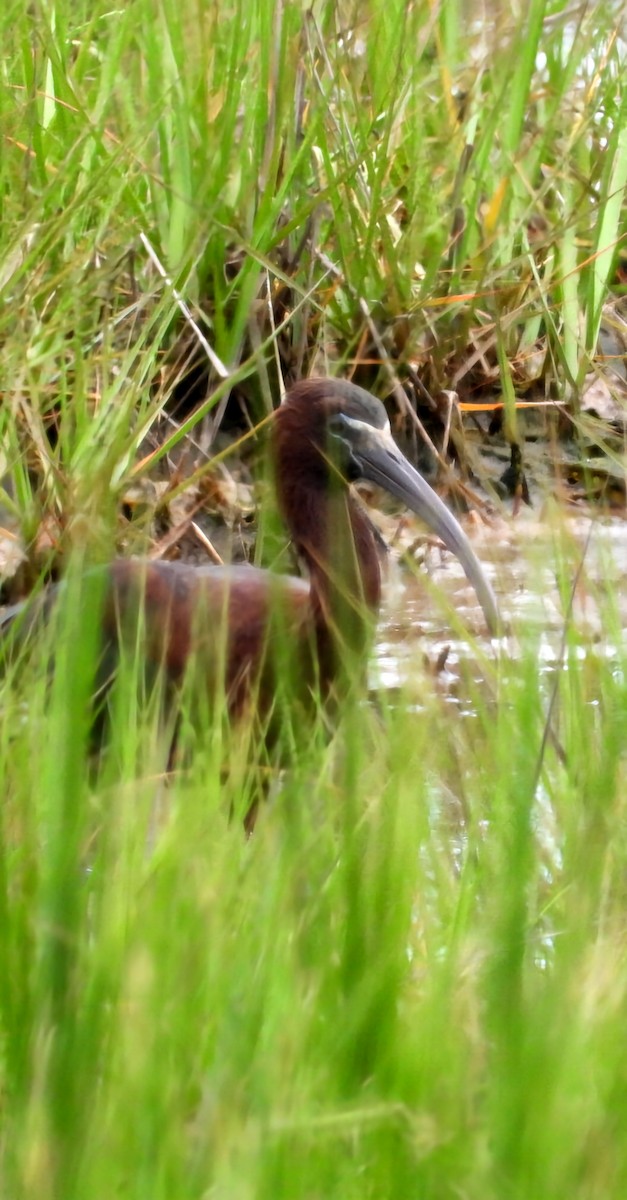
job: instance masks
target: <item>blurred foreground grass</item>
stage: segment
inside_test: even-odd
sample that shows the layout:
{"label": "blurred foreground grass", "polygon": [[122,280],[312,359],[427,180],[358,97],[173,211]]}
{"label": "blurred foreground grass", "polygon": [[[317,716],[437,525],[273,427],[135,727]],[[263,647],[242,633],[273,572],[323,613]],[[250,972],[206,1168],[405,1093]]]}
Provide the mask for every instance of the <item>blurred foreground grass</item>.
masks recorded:
{"label": "blurred foreground grass", "polygon": [[[529,634],[518,658],[501,664],[497,696],[461,674],[472,716],[454,718],[427,681],[419,713],[400,698],[348,709],[330,746],[315,728],[295,732],[301,748],[296,765],[279,780],[249,842],[227,810],[245,808],[255,766],[248,764],[238,736],[210,726],[189,767],[164,781],[166,746],[123,689],[110,744],[99,765],[87,762],[85,716],[94,633],[89,608],[79,597],[57,639],[56,670],[47,696],[39,659],[3,688],[0,765],[3,801],[0,870],[0,996],[3,1098],[2,1191],[6,1196],[360,1196],[403,1195],[622,1196],[626,1183],[627,1062],[622,1037],[627,998],[625,746],[627,715],[624,653],[617,636],[582,658],[580,637],[572,630],[555,674],[541,670],[538,642]],[[543,739],[551,691],[560,685],[550,724],[561,749]]]}
{"label": "blurred foreground grass", "polygon": [[[604,642],[586,647],[568,622],[569,563],[555,564],[564,581],[565,663],[555,676],[542,673],[537,635],[519,629],[520,654],[501,663],[488,691],[463,678],[474,719],[451,721],[426,680],[421,712],[396,699],[347,710],[330,746],[318,728],[293,731],[303,750],[247,843],[228,809],[242,812],[257,783],[240,733],[211,726],[187,768],[165,782],[167,751],[152,719],[122,689],[111,744],[98,764],[88,754],[87,702],[95,647],[90,607],[78,591],[58,640],[52,684],[46,687],[45,650],[2,680],[0,894],[1,1192],[8,1197],[338,1197],[472,1196],[623,1197],[627,1186],[625,687],[624,649],[611,595],[603,597]],[[624,225],[625,139],[624,47],[613,6],[529,3],[519,17],[496,7],[481,36],[462,3],[350,5],[129,3],[118,9],[97,3],[5,4],[2,13],[0,290],[3,512],[34,566],[78,553],[92,559],[136,543],[120,512],[121,497],[159,461],[176,487],[175,443],[191,442],[197,467],[212,470],[206,416],[239,380],[262,413],[282,374],[370,366],[380,393],[419,367],[442,384],[458,355],[487,338],[507,397],[533,347],[540,352],[539,386],[573,401],[590,363]],[[186,321],[157,260],[199,321],[212,349],[203,399],[184,419],[166,415],[185,365],[171,365],[170,348]],[[550,696],[556,677],[560,688],[545,746]]]}

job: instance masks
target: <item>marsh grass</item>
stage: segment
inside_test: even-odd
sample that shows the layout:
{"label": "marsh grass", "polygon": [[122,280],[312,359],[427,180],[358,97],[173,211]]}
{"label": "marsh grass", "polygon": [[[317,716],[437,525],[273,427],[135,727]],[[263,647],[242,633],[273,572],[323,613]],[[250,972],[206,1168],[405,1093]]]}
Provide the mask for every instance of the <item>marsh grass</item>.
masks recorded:
{"label": "marsh grass", "polygon": [[[579,558],[558,538],[554,552],[565,627],[562,661],[547,673],[537,630],[518,629],[518,653],[484,665],[485,685],[461,678],[473,715],[455,720],[426,680],[420,711],[402,697],[347,703],[331,740],[321,722],[290,730],[290,769],[279,773],[249,751],[248,732],[213,719],[202,739],[184,725],[185,762],[171,772],[158,692],[146,699],[132,653],[113,697],[110,738],[100,757],[91,752],[89,701],[97,671],[97,594],[80,568],[139,542],[120,513],[126,488],[159,467],[174,493],[182,486],[173,452],[190,438],[198,473],[213,469],[202,440],[210,414],[239,382],[260,416],[276,396],[276,374],[364,367],[380,393],[418,368],[441,386],[472,347],[484,347],[511,400],[521,365],[541,346],[541,387],[573,396],[592,358],[625,216],[624,47],[613,6],[529,3],[518,17],[496,6],[483,33],[471,26],[466,4],[369,3],[354,14],[349,5],[132,3],[4,4],[2,8],[0,290],[3,519],[24,542],[30,571],[68,561],[71,604],[2,677],[0,700],[0,1061],[2,1128],[0,1190],[8,1197],[342,1197],[469,1196],[624,1197],[627,1185],[625,798],[626,674],[617,603],[598,593],[604,639],[590,646],[568,611]],[[176,288],[212,346],[205,401],[180,420],[166,414],[182,373],[170,356],[183,322]],[[243,837],[239,820],[262,785],[271,797],[251,840]]]}
{"label": "marsh grass", "polygon": [[473,719],[451,720],[434,692],[417,714],[402,704],[348,707],[332,742],[308,729],[293,767],[276,779],[271,798],[249,842],[228,807],[242,811],[253,784],[241,732],[211,729],[186,769],[167,774],[167,753],[150,706],[133,704],[129,676],[118,694],[110,744],[99,762],[86,755],[86,702],[94,664],[93,622],[73,619],[57,632],[54,679],[8,677],[3,688],[3,825],[0,899],[4,1110],[3,1187],[11,1195],[197,1195],[216,1192],[380,1195],[412,1191],[480,1194],[620,1194],[624,1184],[622,1021],[625,1007],[624,918],[624,746],[627,709],[622,653],[582,656],[576,631],[567,635],[552,723],[564,757],[542,738],[555,675],[542,671],[533,635],[501,670],[497,703],[476,694]]}

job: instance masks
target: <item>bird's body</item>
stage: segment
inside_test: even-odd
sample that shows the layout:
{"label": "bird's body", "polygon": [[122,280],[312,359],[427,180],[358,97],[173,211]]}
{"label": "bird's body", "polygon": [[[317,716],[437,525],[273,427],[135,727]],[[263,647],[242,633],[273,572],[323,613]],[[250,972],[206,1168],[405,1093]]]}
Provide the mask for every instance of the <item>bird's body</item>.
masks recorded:
{"label": "bird's body", "polygon": [[167,682],[177,688],[183,684],[187,670],[193,669],[211,700],[218,691],[225,696],[227,710],[232,717],[242,717],[252,697],[261,708],[275,690],[276,656],[268,653],[271,630],[287,644],[299,649],[301,677],[313,683],[314,663],[310,634],[310,588],[306,581],[297,577],[282,576],[250,566],[218,567],[133,559],[117,559],[108,567],[102,620],[107,645],[118,641],[125,627],[132,641],[136,640],[136,615],[140,613],[140,638],[144,661],[156,671],[163,667]]}
{"label": "bird's body", "polygon": [[458,523],[394,445],[384,407],[365,391],[341,380],[312,379],[295,385],[275,415],[273,435],[278,501],[297,553],[306,566],[308,579],[283,576],[248,566],[220,567],[118,558],[106,569],[102,616],[104,646],[117,648],[128,627],[135,643],[141,626],[141,650],[149,666],[163,668],[168,683],[178,689],[191,663],[210,693],[224,692],[228,714],[237,718],[253,706],[262,717],[272,709],[280,682],[287,671],[299,700],[340,694],[365,657],[381,596],[380,555],[372,525],[349,491],[348,480],[363,476],[386,488],[420,514],[458,556],[476,590],[491,630],[496,631],[499,619],[495,598]]}

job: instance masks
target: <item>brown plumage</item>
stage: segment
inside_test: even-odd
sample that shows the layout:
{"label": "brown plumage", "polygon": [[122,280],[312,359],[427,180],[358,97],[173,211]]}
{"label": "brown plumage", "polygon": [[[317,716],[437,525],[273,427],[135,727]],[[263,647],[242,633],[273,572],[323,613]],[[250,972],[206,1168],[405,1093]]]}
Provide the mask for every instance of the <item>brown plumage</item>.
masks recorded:
{"label": "brown plumage", "polygon": [[[292,688],[305,703],[316,693],[324,699],[347,686],[348,678],[364,660],[380,602],[381,586],[380,555],[372,525],[347,488],[349,480],[363,476],[386,488],[420,514],[458,556],[476,590],[490,629],[496,633],[500,619],[494,595],[459,525],[432,490],[403,457],[393,441],[383,406],[364,390],[340,380],[314,379],[295,384],[275,416],[273,434],[278,501],[296,550],[307,569],[308,581],[244,566],[219,568],[131,559],[116,559],[107,569],[103,622],[105,646],[115,648],[125,627],[137,631],[137,615],[141,612],[142,650],[149,665],[164,668],[167,679],[176,689],[191,663],[211,695],[224,689],[229,713],[237,718],[252,704],[262,717],[270,710],[287,664]],[[10,621],[23,606],[7,611]],[[48,609],[55,596],[52,589],[45,604]]]}

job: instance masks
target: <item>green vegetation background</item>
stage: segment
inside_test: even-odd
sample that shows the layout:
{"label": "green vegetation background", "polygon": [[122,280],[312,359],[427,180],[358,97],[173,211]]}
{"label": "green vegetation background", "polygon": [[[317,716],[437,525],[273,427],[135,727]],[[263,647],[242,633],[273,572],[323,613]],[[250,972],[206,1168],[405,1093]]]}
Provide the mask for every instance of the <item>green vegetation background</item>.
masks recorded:
{"label": "green vegetation background", "polygon": [[[401,697],[348,711],[330,746],[319,729],[294,732],[303,749],[248,843],[227,811],[243,812],[258,782],[242,735],[212,724],[186,769],[165,787],[166,751],[152,715],[120,688],[112,746],[98,765],[88,755],[88,703],[96,644],[91,609],[79,579],[59,630],[52,685],[46,687],[45,650],[4,677],[0,731],[0,1192],[14,1198],[356,1197],[623,1197],[627,1192],[626,674],[617,599],[602,589],[603,641],[585,646],[569,615],[580,552],[566,534],[557,534],[553,564],[563,603],[564,637],[554,672],[541,670],[539,630],[519,629],[516,652],[462,680],[472,716],[452,718],[427,679],[419,706]],[[169,404],[177,379],[165,354],[183,319],[173,285],[202,326],[213,352],[207,404],[161,436],[150,470],[190,436],[236,380],[247,382],[262,410],[276,393],[275,351],[290,371],[347,370],[373,345],[385,385],[417,362],[428,331],[430,373],[439,382],[481,329],[491,336],[506,400],[513,398],[521,364],[540,346],[538,384],[566,400],[575,423],[577,391],[592,361],[624,226],[627,164],[625,57],[619,7],[541,2],[491,7],[482,31],[462,0],[345,4],[128,0],[8,3],[2,6],[0,310],[3,506],[27,546],[47,544],[75,563],[113,552],[121,498],[148,471],[140,449]]]}

